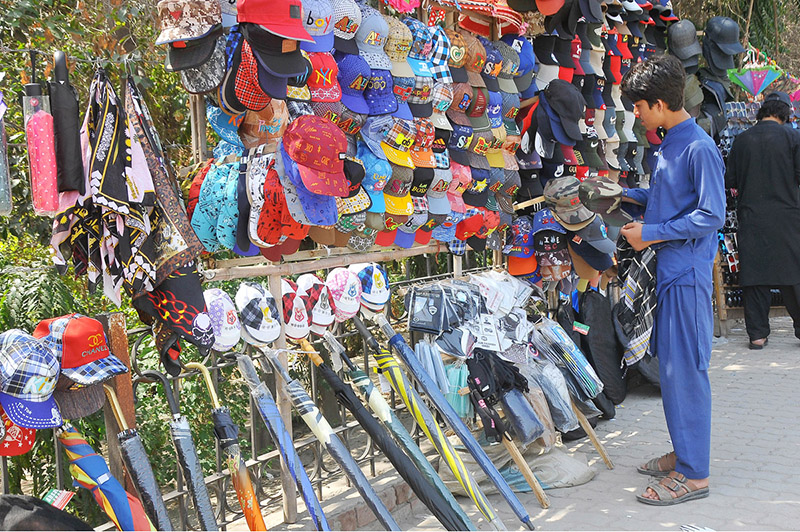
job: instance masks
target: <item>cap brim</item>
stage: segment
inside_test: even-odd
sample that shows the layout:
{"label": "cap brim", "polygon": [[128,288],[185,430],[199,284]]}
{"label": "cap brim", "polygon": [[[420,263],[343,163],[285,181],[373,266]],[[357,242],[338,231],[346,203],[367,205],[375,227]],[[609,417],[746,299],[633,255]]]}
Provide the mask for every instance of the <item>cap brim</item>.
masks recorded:
{"label": "cap brim", "polygon": [[485,83],[486,88],[490,91],[495,92],[500,92],[501,88],[500,90],[498,79],[495,77],[486,76],[482,76]]}
{"label": "cap brim", "polygon": [[433,78],[433,73],[431,69],[431,65],[429,62],[420,60],[414,58],[408,57],[407,62],[410,66],[413,72],[413,75],[423,77]]}
{"label": "cap brim", "polygon": [[446,195],[452,211],[460,213],[466,212],[466,206],[461,195],[453,194],[448,192]]}
{"label": "cap brim", "polygon": [[436,168],[436,166],[433,152],[431,149],[425,150],[413,150],[413,149],[409,151],[413,163],[416,168]]}
{"label": "cap brim", "polygon": [[438,112],[433,112],[430,117],[431,122],[435,128],[444,130],[453,131],[452,126],[444,113]]}
{"label": "cap brim", "polygon": [[212,56],[217,44],[217,37],[198,40],[196,45],[179,48],[171,45],[168,47],[167,60],[165,66],[167,70],[175,72],[192,68],[196,68],[206,63]]}
{"label": "cap brim", "polygon": [[476,207],[485,207],[488,199],[489,190],[488,188],[477,194],[465,192],[462,197],[464,204]]}
{"label": "cap brim", "polygon": [[467,70],[463,67],[457,67],[449,66],[450,72],[454,83],[466,83],[470,80],[467,74]]}
{"label": "cap brim", "polygon": [[340,99],[343,105],[353,112],[361,114],[369,114],[369,106],[363,96],[348,94],[343,91]]}
{"label": "cap brim", "polygon": [[444,196],[438,197],[432,197],[429,195],[427,196],[428,204],[428,212],[435,215],[437,214],[441,215],[445,215],[451,213],[451,204],[447,197],[446,193]]}
{"label": "cap brim", "polygon": [[367,52],[359,51],[359,55],[363,58],[372,69],[383,70],[391,70],[392,64],[389,58],[385,53]]}
{"label": "cap brim", "polygon": [[395,236],[394,244],[399,247],[406,249],[410,248],[414,245],[416,232],[409,233],[402,231],[398,230]]}
{"label": "cap brim", "polygon": [[490,167],[495,168],[505,168],[505,160],[500,150],[488,150],[486,156],[488,162]]}
{"label": "cap brim", "polygon": [[315,36],[312,36],[314,42],[304,41],[300,42],[300,49],[301,49],[307,52],[326,52],[328,53],[332,51],[334,47],[334,34],[332,30],[329,33]]}
{"label": "cap brim", "polygon": [[480,115],[475,117],[471,116],[467,116],[469,121],[469,125],[475,130],[484,130],[490,128],[490,122],[488,117],[485,112]]}
{"label": "cap brim", "polygon": [[468,166],[474,168],[483,169],[487,170],[491,168],[487,159],[486,156],[482,156],[470,151],[467,152]]}
{"label": "cap brim", "polygon": [[467,70],[468,83],[474,88],[485,88],[486,86],[485,82],[483,78],[479,73],[469,70]]}
{"label": "cap brim", "polygon": [[266,95],[272,98],[284,100],[286,98],[287,88],[287,78],[275,76],[264,69],[260,62],[257,61],[258,80],[258,85]]}
{"label": "cap brim", "polygon": [[499,90],[506,93],[513,94],[520,92],[515,82],[514,78],[508,78],[498,77],[497,82],[498,82]]}
{"label": "cap brim", "polygon": [[334,35],[334,48],[337,50],[347,54],[354,55],[358,55],[359,51],[356,43],[354,39],[343,39],[339,37]]}
{"label": "cap brim", "polygon": [[530,71],[514,78],[514,83],[517,88],[517,92],[521,93],[525,93],[531,86],[534,74],[533,68]]}
{"label": "cap brim", "polygon": [[428,118],[433,114],[433,109],[432,102],[421,104],[409,103],[408,104],[412,115],[417,118]]}
{"label": "cap brim", "polygon": [[102,408],[105,402],[105,394],[102,385],[100,383],[83,387],[74,390],[68,389],[61,390],[57,389],[54,392],[53,397],[59,409],[61,415],[64,419],[75,420],[88,416],[96,412]]}
{"label": "cap brim", "polygon": [[395,77],[414,77],[415,73],[414,71],[407,61],[391,61],[391,74]]}
{"label": "cap brim", "polygon": [[114,355],[109,354],[105,357],[75,368],[62,368],[61,373],[75,382],[82,385],[89,385],[103,382],[117,375],[123,374],[129,371],[126,365]]}
{"label": "cap brim", "polygon": [[390,162],[413,169],[415,167],[410,155],[407,151],[402,151],[390,146],[384,142],[381,142],[380,145],[386,157]]}
{"label": "cap brim", "polygon": [[462,112],[452,107],[446,111],[446,115],[454,124],[470,127],[472,127],[471,123],[468,117]]}
{"label": "cap brim", "polygon": [[413,202],[409,193],[402,197],[397,197],[384,194],[385,207],[385,211],[390,214],[399,215],[406,215],[410,216],[414,214]]}
{"label": "cap brim", "polygon": [[596,215],[581,205],[577,210],[581,210],[581,209],[590,215],[586,220],[579,222],[573,223],[569,223],[565,222],[563,218],[558,214],[555,209],[552,211],[554,216],[559,223],[566,229],[570,231],[577,231],[584,228],[591,223],[594,219]]}
{"label": "cap brim", "polygon": [[190,41],[200,39],[213,32],[218,26],[217,24],[210,26],[203,26],[190,30],[187,28],[179,28],[175,27],[166,29],[161,32],[157,38],[155,44],[157,45],[161,45],[179,41]]}
{"label": "cap brim", "polygon": [[349,194],[349,183],[343,172],[324,172],[317,170],[298,164],[297,166],[302,180],[308,191],[314,194],[326,196],[345,197]]}
{"label": "cap brim", "polygon": [[731,43],[719,43],[712,40],[711,42],[719,48],[723,53],[730,55],[735,55],[740,54],[745,52],[746,50],[739,42]]}
{"label": "cap brim", "polygon": [[414,116],[407,102],[402,102],[398,101],[397,110],[391,114],[392,116],[398,118],[406,120],[413,120]]}
{"label": "cap brim", "polygon": [[20,427],[36,429],[42,429],[59,427],[63,424],[63,420],[60,414],[56,403],[52,396],[46,400],[41,402],[35,402],[16,398],[4,393],[0,393],[0,401],[9,419]]}

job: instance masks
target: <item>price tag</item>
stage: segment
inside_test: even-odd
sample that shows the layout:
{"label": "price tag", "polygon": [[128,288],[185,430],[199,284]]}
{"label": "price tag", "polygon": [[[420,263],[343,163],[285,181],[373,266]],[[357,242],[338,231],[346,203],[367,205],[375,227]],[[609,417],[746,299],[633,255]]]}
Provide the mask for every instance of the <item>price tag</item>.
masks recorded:
{"label": "price tag", "polygon": [[63,510],[75,494],[74,492],[56,489],[50,489],[45,495],[42,500],[61,510]]}

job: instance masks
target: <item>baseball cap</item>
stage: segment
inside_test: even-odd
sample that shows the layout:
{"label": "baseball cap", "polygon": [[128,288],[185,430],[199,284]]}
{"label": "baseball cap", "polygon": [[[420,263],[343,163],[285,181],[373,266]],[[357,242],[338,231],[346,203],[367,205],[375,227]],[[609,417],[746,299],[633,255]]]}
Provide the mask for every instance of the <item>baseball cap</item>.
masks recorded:
{"label": "baseball cap", "polygon": [[485,81],[481,75],[485,64],[487,55],[486,50],[477,38],[468,33],[461,32],[462,37],[467,44],[467,58],[465,66],[469,84],[473,87],[486,87]]}
{"label": "baseball cap", "polygon": [[358,55],[359,51],[355,39],[356,33],[362,21],[362,14],[357,3],[353,0],[337,0],[333,3],[333,28],[334,40],[333,47],[337,50],[347,54]]}
{"label": "baseball cap", "polygon": [[467,43],[461,33],[448,28],[445,32],[450,42],[448,58],[448,65],[450,73],[454,83],[468,83],[468,78],[465,66],[467,59]]}
{"label": "baseball cap", "polygon": [[415,85],[408,99],[408,104],[412,114],[415,117],[422,117],[427,118],[431,116],[432,112],[432,93],[434,82],[433,78],[416,75],[415,78]]}
{"label": "baseball cap", "polygon": [[536,67],[536,59],[533,47],[529,40],[525,36],[508,34],[501,37],[501,41],[507,43],[518,55],[519,60],[517,73],[514,78],[514,82],[517,88],[517,92],[523,93],[530,87]]}
{"label": "baseball cap", "polygon": [[397,110],[391,116],[407,120],[413,120],[414,117],[409,106],[408,101],[415,87],[416,79],[414,76],[408,77],[403,77],[393,76],[393,92],[397,102]]}
{"label": "baseball cap", "polygon": [[356,33],[355,39],[360,55],[365,59],[372,69],[383,70],[391,70],[392,64],[385,52],[384,48],[389,31],[388,24],[382,15],[376,10],[363,4],[359,4],[362,15],[362,22]]}
{"label": "baseball cap", "polygon": [[502,211],[509,214],[513,214],[515,212],[513,204],[513,199],[521,185],[521,179],[518,171],[505,168],[503,170],[505,174],[505,179],[500,187],[495,193],[496,202]]}
{"label": "baseball cap", "polygon": [[599,214],[608,225],[621,226],[632,220],[631,216],[626,212],[620,208],[621,204],[622,188],[619,184],[603,177],[598,177],[584,180],[579,187],[579,197],[582,204],[590,210]]}
{"label": "baseball cap", "polygon": [[776,91],[768,94],[764,99],[764,101],[778,101],[783,103],[789,106],[790,110],[793,108],[792,103],[790,98],[788,94],[784,92],[780,91]]}
{"label": "baseball cap", "polygon": [[519,90],[514,80],[519,72],[520,63],[519,54],[507,43],[500,40],[492,43],[495,48],[502,56],[502,68],[497,78],[499,90],[505,93],[519,94]]}
{"label": "baseball cap", "polygon": [[301,75],[305,70],[305,65],[302,61],[303,55],[295,40],[283,38],[270,32],[257,24],[245,22],[239,26],[239,30],[248,42],[253,53],[258,62],[260,68],[270,75],[285,78]]}
{"label": "baseball cap", "polygon": [[280,336],[281,322],[276,303],[271,293],[260,283],[243,281],[238,288],[235,298],[236,307],[239,313],[242,326],[241,336],[246,343],[257,346],[267,346]]}
{"label": "baseball cap", "polygon": [[[574,232],[578,237],[598,251],[604,254],[612,255],[616,249],[616,243],[609,239],[605,223],[600,217],[595,217],[588,225],[581,229]],[[575,241],[573,236],[573,243]]]}
{"label": "baseball cap", "polygon": [[301,0],[237,0],[237,19],[239,23],[248,22],[260,25],[273,34],[289,39],[304,41],[312,41],[312,38],[305,29],[303,18],[303,6]]}
{"label": "baseball cap", "polygon": [[[292,186],[288,186],[284,178],[284,189],[290,192],[287,202],[291,199],[291,191],[293,186],[302,210],[302,215],[294,220],[302,222],[308,221],[312,224],[322,226],[329,226],[335,224],[338,216],[335,197],[331,196],[312,193],[306,187],[301,177],[298,164],[288,155],[282,143],[279,146],[278,154],[282,159],[282,167]],[[262,214],[272,214],[269,208],[262,208]],[[294,212],[292,207],[288,207],[290,212]]]}
{"label": "baseball cap", "polygon": [[385,203],[383,190],[392,172],[392,168],[389,162],[376,156],[366,146],[363,142],[359,142],[357,154],[364,164],[365,172],[365,176],[362,182],[362,186],[370,197],[371,201],[371,206],[367,211],[378,213],[385,212]]}
{"label": "baseball cap", "polygon": [[466,211],[465,204],[463,200],[463,194],[469,187],[472,181],[472,172],[469,166],[455,162],[451,162],[451,166],[452,180],[447,192],[447,198],[453,211],[462,213]]}
{"label": "baseball cap", "polygon": [[381,142],[386,132],[393,126],[395,118],[388,114],[377,116],[368,116],[363,125],[360,132],[361,139],[365,145],[372,153],[386,161],[386,156],[381,147]]}
{"label": "baseball cap", "polygon": [[448,35],[442,27],[436,25],[429,28],[432,36],[432,48],[430,57],[431,69],[434,79],[438,82],[450,84],[454,82],[449,67],[450,48],[451,44]]}
{"label": "baseball cap", "polygon": [[471,172],[472,179],[466,190],[462,194],[464,204],[475,207],[485,207],[489,193],[490,170],[472,167]]}
{"label": "baseball cap", "polygon": [[447,194],[453,180],[453,175],[451,169],[440,169],[438,168],[434,170],[434,176],[427,190],[428,213],[433,214],[440,214],[445,215],[450,213],[451,207]]}
{"label": "baseball cap", "polygon": [[455,161],[463,165],[469,166],[470,162],[470,158],[467,150],[473,141],[474,131],[470,126],[465,126],[454,124],[447,147],[451,161]]}
{"label": "baseball cap", "polygon": [[203,295],[211,322],[213,332],[215,337],[213,349],[222,352],[232,349],[239,342],[241,335],[241,324],[233,302],[228,294],[222,290],[217,288],[204,290]]}
{"label": "baseball cap", "polygon": [[362,186],[363,180],[366,174],[366,170],[363,161],[355,157],[348,157],[344,160],[344,172],[350,184],[348,197],[342,198],[336,198],[337,208],[339,215],[351,215],[365,211],[371,207],[372,203],[369,195]]}
{"label": "baseball cap", "polygon": [[563,80],[552,80],[545,89],[545,93],[547,101],[552,110],[558,114],[560,123],[567,135],[572,139],[576,141],[581,139],[581,135],[578,123],[584,114],[584,105],[583,98],[579,90],[573,85]]}
{"label": "baseball cap", "polygon": [[41,321],[32,333],[60,359],[61,373],[76,383],[85,386],[102,382],[120,374],[128,372],[127,366],[109,351],[102,323],[97,320],[77,314],[73,314]]}
{"label": "baseball cap", "polygon": [[498,83],[497,76],[502,69],[503,58],[501,53],[497,50],[491,42],[483,37],[478,37],[478,39],[483,46],[486,52],[486,60],[481,75],[485,83],[488,90],[494,92],[499,92],[500,88]]}
{"label": "baseball cap", "polygon": [[175,72],[184,70],[190,68],[196,68],[202,65],[208,61],[216,48],[218,39],[222,34],[222,26],[217,26],[215,30],[201,38],[188,41],[176,41],[168,46],[164,65],[166,70],[170,72]]}
{"label": "baseball cap", "polygon": [[394,77],[413,77],[415,74],[407,60],[413,38],[411,31],[407,26],[394,17],[386,16],[385,18],[389,28],[388,35],[383,49],[391,62],[391,72]]}
{"label": "baseball cap", "polygon": [[299,117],[291,123],[284,133],[283,146],[287,153],[297,164],[301,178],[308,191],[316,194],[343,197],[349,194],[349,186],[343,172],[343,161],[347,148],[347,140],[343,132],[334,124],[328,120],[308,115]]}
{"label": "baseball cap", "polygon": [[435,138],[432,147],[436,168],[445,169],[450,168],[450,159],[447,147],[451,134],[451,131],[437,128],[435,130]]}
{"label": "baseball cap", "polygon": [[584,227],[590,223],[595,216],[593,212],[589,211],[580,201],[578,193],[580,182],[575,176],[564,176],[550,179],[544,187],[544,196],[546,201],[553,206],[553,213],[557,220],[567,229],[575,231]]}
{"label": "baseball cap", "polygon": [[469,147],[469,151],[467,155],[469,160],[470,166],[474,168],[488,169],[491,167],[486,157],[488,151],[494,141],[494,137],[491,131],[487,130],[481,131],[473,131],[472,141]]}
{"label": "baseball cap", "polygon": [[450,85],[439,82],[434,84],[431,96],[432,112],[430,119],[436,128],[445,130],[452,131],[452,127],[447,119],[446,114],[452,103],[453,99],[453,92]]}
{"label": "baseball cap", "polygon": [[446,111],[446,115],[453,124],[457,124],[461,126],[467,126],[471,128],[471,123],[466,114],[466,110],[470,108],[473,97],[473,89],[468,83],[456,83],[451,86],[453,94],[452,102],[450,106]]}
{"label": "baseball cap", "polygon": [[384,268],[380,264],[372,263],[351,264],[348,269],[357,275],[361,283],[361,304],[367,305],[376,310],[384,306],[389,301],[390,293],[389,283],[387,274]]}
{"label": "baseball cap", "polygon": [[[21,427],[13,422],[7,415],[1,405],[0,408],[0,456],[18,456],[26,453],[31,450],[35,440],[35,429]],[[103,402],[106,397],[103,396]]]}
{"label": "baseball cap", "polygon": [[330,52],[334,46],[334,9],[332,0],[302,0],[303,14],[303,24],[307,33],[312,37],[313,41],[303,41],[300,45],[302,49],[308,52]]}
{"label": "baseball cap", "polygon": [[435,129],[433,123],[426,118],[414,118],[415,139],[409,150],[414,167],[434,168],[436,165],[432,149],[431,150],[435,137]]}
{"label": "baseball cap", "polygon": [[[261,84],[257,62],[247,41],[243,40],[240,52],[240,62],[235,74],[233,89],[235,94],[236,101],[243,106],[242,113],[247,109],[256,110],[261,110],[270,102],[270,96],[265,92],[265,88]],[[270,84],[267,88],[272,90],[276,87]]]}
{"label": "baseball cap", "polygon": [[180,41],[188,41],[201,38],[210,33],[222,22],[221,6],[218,0],[160,0],[157,5],[160,31],[155,44],[160,45]]}
{"label": "baseball cap", "polygon": [[[317,52],[308,54],[312,67],[312,71],[307,80],[307,84],[311,94],[311,102],[339,102],[342,98],[342,90],[338,80],[339,67],[332,55],[327,52]],[[362,79],[359,83],[363,83]]]}
{"label": "baseball cap", "polygon": [[15,424],[25,428],[40,429],[56,427],[61,425],[63,421],[56,404],[52,396],[59,373],[59,364],[57,356],[45,343],[19,329],[12,329],[0,334],[0,403],[9,419]]}
{"label": "baseball cap", "polygon": [[520,135],[520,130],[516,122],[516,119],[519,112],[520,104],[519,94],[515,93],[510,93],[502,92],[501,95],[502,104],[501,109],[501,116],[502,122],[506,130],[507,135]]}
{"label": "baseball cap", "polygon": [[489,101],[489,93],[485,88],[473,87],[473,94],[469,106],[466,111],[466,114],[471,126],[476,130],[490,128],[490,123],[486,112]]}
{"label": "baseball cap", "polygon": [[389,70],[385,70],[372,68],[369,81],[364,92],[364,98],[368,106],[369,110],[368,114],[372,116],[393,113],[398,110],[398,104],[394,92],[393,80]]}
{"label": "baseball cap", "polygon": [[432,78],[433,74],[431,67],[430,59],[432,50],[432,35],[427,26],[417,19],[406,16],[401,21],[410,29],[412,36],[412,41],[407,60],[413,71],[416,76]]}
{"label": "baseball cap", "polygon": [[293,281],[283,278],[281,278],[281,285],[284,327],[284,332],[287,337],[297,340],[304,338],[309,334],[310,330],[311,319],[309,315],[308,300],[305,296],[298,292],[297,286]]}
{"label": "baseball cap", "polygon": [[248,110],[239,124],[238,131],[241,141],[246,149],[255,148],[261,145],[266,145],[267,152],[274,152],[278,142],[281,138],[289,122],[289,116],[285,101],[274,99],[262,110],[258,111]]}
{"label": "baseball cap", "polygon": [[724,53],[728,55],[735,55],[745,52],[745,48],[741,44],[739,40],[740,29],[738,24],[731,18],[723,16],[716,16],[711,18],[707,21],[704,33],[705,38],[711,41]]}
{"label": "baseball cap", "polygon": [[503,127],[503,117],[502,112],[503,102],[503,98],[499,92],[494,92],[490,91],[486,112],[490,124],[490,128],[494,129]]}
{"label": "baseball cap", "polygon": [[358,275],[347,269],[343,268],[335,268],[329,272],[325,282],[331,296],[335,310],[335,318],[337,322],[341,322],[351,318],[357,314],[361,304],[362,289],[361,280]]}
{"label": "baseball cap", "polygon": [[387,130],[382,139],[380,145],[385,155],[390,162],[410,168],[414,168],[414,164],[408,151],[410,147],[414,142],[416,134],[413,122],[405,120],[394,118],[392,126]]}
{"label": "baseball cap", "polygon": [[[358,55],[345,55],[338,60],[338,84],[341,89],[341,102],[349,109],[356,113],[365,114],[369,114],[369,107],[364,97],[364,92],[371,77],[371,70],[366,62]],[[316,71],[311,77],[313,78],[316,73]],[[314,94],[312,90],[312,99]]]}
{"label": "baseball cap", "polygon": [[438,241],[448,243],[456,239],[455,238],[457,224],[465,218],[465,212],[459,212],[451,211],[446,217],[444,221],[433,229],[431,234],[432,238]]}
{"label": "baseball cap", "polygon": [[330,293],[326,284],[316,275],[309,272],[298,277],[296,283],[298,293],[305,296],[311,307],[310,311],[311,319],[310,331],[314,334],[322,336],[327,328],[334,323],[334,310],[331,304],[331,300]]}
{"label": "baseball cap", "polygon": [[414,170],[409,167],[392,164],[392,173],[384,188],[384,193],[385,209],[388,214],[399,215],[412,215],[414,211],[410,193],[414,177]]}
{"label": "baseball cap", "polygon": [[220,37],[212,38],[214,45],[210,58],[197,67],[190,67],[180,71],[181,83],[188,92],[194,94],[201,94],[210,92],[219,87],[223,80],[225,75],[225,40]]}

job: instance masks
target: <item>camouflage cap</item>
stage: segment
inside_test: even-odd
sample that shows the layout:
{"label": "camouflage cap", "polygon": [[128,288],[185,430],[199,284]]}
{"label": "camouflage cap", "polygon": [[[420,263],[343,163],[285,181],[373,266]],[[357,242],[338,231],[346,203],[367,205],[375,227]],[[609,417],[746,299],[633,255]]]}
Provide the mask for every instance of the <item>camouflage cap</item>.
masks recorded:
{"label": "camouflage cap", "polygon": [[553,214],[566,229],[574,231],[583,228],[591,222],[595,215],[582,204],[579,195],[579,189],[580,181],[574,175],[550,179],[544,187],[544,198],[553,208]]}
{"label": "camouflage cap", "polygon": [[600,177],[584,180],[579,186],[579,197],[582,204],[590,210],[600,215],[607,224],[615,226],[620,226],[633,220],[628,213],[620,209],[623,188],[618,184],[606,178]]}
{"label": "camouflage cap", "polygon": [[161,45],[179,41],[188,41],[201,38],[209,33],[218,25],[222,24],[222,14],[219,0],[160,0],[158,4],[159,27],[161,31],[156,40],[156,45]]}

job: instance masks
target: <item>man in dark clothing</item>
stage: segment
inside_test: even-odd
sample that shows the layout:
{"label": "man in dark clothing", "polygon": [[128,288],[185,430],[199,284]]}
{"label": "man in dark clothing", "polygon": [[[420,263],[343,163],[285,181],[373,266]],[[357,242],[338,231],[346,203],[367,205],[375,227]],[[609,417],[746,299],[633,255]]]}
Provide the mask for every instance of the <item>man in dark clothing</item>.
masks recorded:
{"label": "man in dark clothing", "polygon": [[656,285],[657,303],[651,347],[658,358],[663,407],[674,450],[639,467],[638,471],[655,477],[636,500],[661,507],[709,496],[711,420],[711,389],[708,375],[713,331],[712,293],[712,268],[717,249],[717,232],[725,220],[724,167],[721,156],[713,141],[684,109],[683,92],[685,73],[679,60],[673,56],[656,56],[631,68],[622,79],[622,93],[632,101],[645,129],[652,130],[662,127],[668,131],[658,151],[649,189],[625,189],[622,199],[646,206],[643,223],[634,222],[623,226],[621,233],[636,251],[651,247],[656,253]]}
{"label": "man in dark clothing", "polygon": [[726,186],[738,190],[738,214],[739,278],[743,288],[745,320],[751,349],[762,349],[770,334],[769,313],[772,287],[779,287],[786,307],[794,322],[794,334],[800,339],[800,133],[785,125],[791,113],[791,103],[787,93],[773,92],[766,97],[757,115],[757,124],[739,135],[734,142],[727,161]]}

